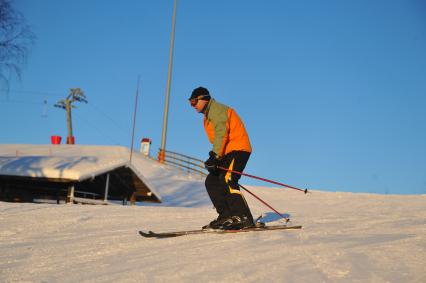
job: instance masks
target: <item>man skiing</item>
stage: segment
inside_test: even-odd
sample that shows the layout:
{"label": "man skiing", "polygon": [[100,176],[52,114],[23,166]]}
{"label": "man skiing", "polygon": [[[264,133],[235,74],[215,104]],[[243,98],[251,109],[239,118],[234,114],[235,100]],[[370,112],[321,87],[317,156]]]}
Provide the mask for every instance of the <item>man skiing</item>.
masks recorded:
{"label": "man skiing", "polygon": [[255,226],[251,212],[240,190],[238,182],[240,175],[223,170],[217,167],[222,167],[239,172],[243,171],[250,156],[252,150],[248,135],[243,123],[235,111],[231,108],[215,101],[210,95],[209,91],[203,87],[199,87],[194,89],[189,99],[191,106],[199,113],[204,114],[204,127],[209,140],[212,143],[213,147],[209,154],[209,158],[205,162],[205,166],[209,173],[205,181],[206,190],[219,216],[202,229],[214,229],[237,230]]}

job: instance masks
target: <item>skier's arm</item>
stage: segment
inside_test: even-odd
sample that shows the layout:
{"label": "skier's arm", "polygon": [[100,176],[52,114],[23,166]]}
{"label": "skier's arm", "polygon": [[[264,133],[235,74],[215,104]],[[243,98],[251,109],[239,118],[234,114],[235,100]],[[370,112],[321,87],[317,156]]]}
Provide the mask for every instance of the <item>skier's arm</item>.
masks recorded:
{"label": "skier's arm", "polygon": [[214,134],[213,149],[212,149],[220,158],[224,153],[226,144],[228,140],[229,132],[228,122],[227,109],[225,108],[220,110],[216,112],[218,113],[212,113],[214,117],[211,117],[214,127]]}

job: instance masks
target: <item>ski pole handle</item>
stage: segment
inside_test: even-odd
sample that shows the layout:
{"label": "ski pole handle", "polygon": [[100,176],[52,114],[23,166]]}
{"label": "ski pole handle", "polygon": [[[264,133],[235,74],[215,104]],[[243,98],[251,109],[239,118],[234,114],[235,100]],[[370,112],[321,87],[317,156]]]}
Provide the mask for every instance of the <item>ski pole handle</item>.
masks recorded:
{"label": "ski pole handle", "polygon": [[216,167],[218,168],[225,171],[241,175],[267,182],[278,185],[288,188],[300,191],[305,193],[306,194],[308,193],[308,189],[305,189],[305,190],[295,187],[285,184],[271,180],[260,177],[259,177],[245,173],[240,172],[236,171],[226,168],[220,166]]}

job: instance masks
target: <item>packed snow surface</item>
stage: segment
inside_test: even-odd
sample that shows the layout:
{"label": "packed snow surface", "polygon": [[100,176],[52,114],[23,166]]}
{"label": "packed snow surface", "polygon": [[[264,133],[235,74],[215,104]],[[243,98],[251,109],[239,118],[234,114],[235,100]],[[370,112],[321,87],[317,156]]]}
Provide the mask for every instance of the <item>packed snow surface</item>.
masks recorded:
{"label": "packed snow surface", "polygon": [[[163,203],[159,205],[141,206],[119,206],[62,205],[0,202],[0,282],[316,282],[426,282],[426,195],[384,195],[313,191],[309,194],[278,188],[248,187],[254,193],[291,218],[294,225],[303,225],[303,229],[218,235],[214,234],[195,235],[164,239],[149,239],[140,237],[138,230],[166,231],[196,229],[212,220],[216,215],[204,189],[203,180],[196,176],[190,176],[147,159],[143,173],[162,197]],[[280,222],[279,217],[246,193],[246,198],[255,216],[263,214],[263,220],[271,225]]]}

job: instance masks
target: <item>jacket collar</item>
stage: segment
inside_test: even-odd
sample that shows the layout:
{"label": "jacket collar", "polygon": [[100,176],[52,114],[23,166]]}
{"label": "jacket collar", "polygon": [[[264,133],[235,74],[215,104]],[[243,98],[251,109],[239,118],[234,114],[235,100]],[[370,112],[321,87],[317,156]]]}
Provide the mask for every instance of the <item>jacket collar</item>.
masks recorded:
{"label": "jacket collar", "polygon": [[203,112],[206,118],[208,115],[208,113],[210,109],[211,105],[214,100],[212,97],[210,100],[206,105],[202,112],[202,114]]}

